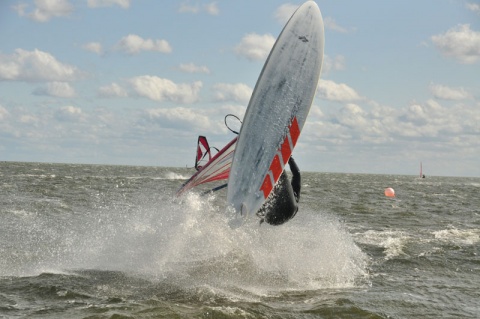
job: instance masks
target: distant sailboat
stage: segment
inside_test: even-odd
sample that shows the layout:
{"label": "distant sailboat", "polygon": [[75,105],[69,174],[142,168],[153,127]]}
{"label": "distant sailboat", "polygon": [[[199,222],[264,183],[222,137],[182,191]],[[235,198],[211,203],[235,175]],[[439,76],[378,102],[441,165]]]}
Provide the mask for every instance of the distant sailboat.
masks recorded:
{"label": "distant sailboat", "polygon": [[425,175],[423,173],[422,162],[420,162],[420,175],[419,173],[420,177],[421,178],[425,178]]}

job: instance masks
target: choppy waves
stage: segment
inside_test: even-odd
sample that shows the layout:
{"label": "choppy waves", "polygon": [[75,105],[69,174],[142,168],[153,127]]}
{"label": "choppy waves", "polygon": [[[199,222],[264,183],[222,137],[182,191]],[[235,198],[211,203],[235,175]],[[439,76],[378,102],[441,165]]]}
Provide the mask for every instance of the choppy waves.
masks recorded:
{"label": "choppy waves", "polygon": [[[478,303],[479,237],[477,179],[429,178],[427,182],[407,177],[305,173],[300,210],[295,218],[282,226],[259,225],[253,218],[243,227],[232,229],[228,226],[228,216],[224,213],[225,194],[220,192],[204,197],[194,193],[176,200],[174,193],[191,170],[159,168],[28,164],[17,163],[11,167],[1,167],[0,216],[0,317],[26,317],[110,318],[115,317],[214,317],[239,318],[276,317],[360,317],[369,318],[404,317],[441,317],[445,312],[455,317],[478,317],[480,307]],[[398,195],[396,200],[384,198],[383,189],[386,184],[394,186]]]}

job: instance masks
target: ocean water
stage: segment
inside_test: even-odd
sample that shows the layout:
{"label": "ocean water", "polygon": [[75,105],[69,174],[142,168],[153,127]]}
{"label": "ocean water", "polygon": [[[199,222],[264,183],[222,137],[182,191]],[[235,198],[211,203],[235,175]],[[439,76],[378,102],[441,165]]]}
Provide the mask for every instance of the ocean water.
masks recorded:
{"label": "ocean water", "polygon": [[[24,163],[0,162],[0,318],[480,318],[480,178],[430,177],[320,173],[303,173],[300,209],[296,217],[282,226],[259,225],[254,219],[239,229],[230,230],[224,210],[226,193],[222,190],[205,198],[193,193],[177,200],[173,194],[193,170],[176,168]],[[386,198],[383,193],[385,187],[395,188],[397,198]]]}

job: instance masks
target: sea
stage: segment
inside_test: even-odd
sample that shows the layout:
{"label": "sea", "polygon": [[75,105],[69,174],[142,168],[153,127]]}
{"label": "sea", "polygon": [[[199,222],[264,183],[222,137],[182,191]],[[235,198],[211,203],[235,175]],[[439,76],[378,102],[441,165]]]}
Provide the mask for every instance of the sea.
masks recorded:
{"label": "sea", "polygon": [[[201,189],[178,198],[174,194],[194,170],[182,168],[0,162],[0,318],[252,318],[480,318],[480,178],[384,175],[303,172],[300,208],[295,218],[281,226],[261,225],[254,215],[241,228],[230,229],[225,190],[202,196]],[[396,198],[385,197],[384,191],[388,186],[395,190]]]}

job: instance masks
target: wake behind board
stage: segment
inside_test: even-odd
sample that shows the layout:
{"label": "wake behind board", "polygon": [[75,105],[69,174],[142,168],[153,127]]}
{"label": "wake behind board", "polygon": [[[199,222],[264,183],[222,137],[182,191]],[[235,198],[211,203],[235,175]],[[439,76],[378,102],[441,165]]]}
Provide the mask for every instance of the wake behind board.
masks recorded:
{"label": "wake behind board", "polygon": [[324,39],[324,28],[320,10],[314,1],[307,1],[297,9],[285,26],[272,49],[260,75],[249,103],[236,145],[228,181],[227,200],[229,206],[228,210],[233,210],[235,217],[230,223],[232,227],[237,227],[244,223],[248,216],[257,212],[271,192],[288,162],[307,117],[317,88],[323,59]]}

